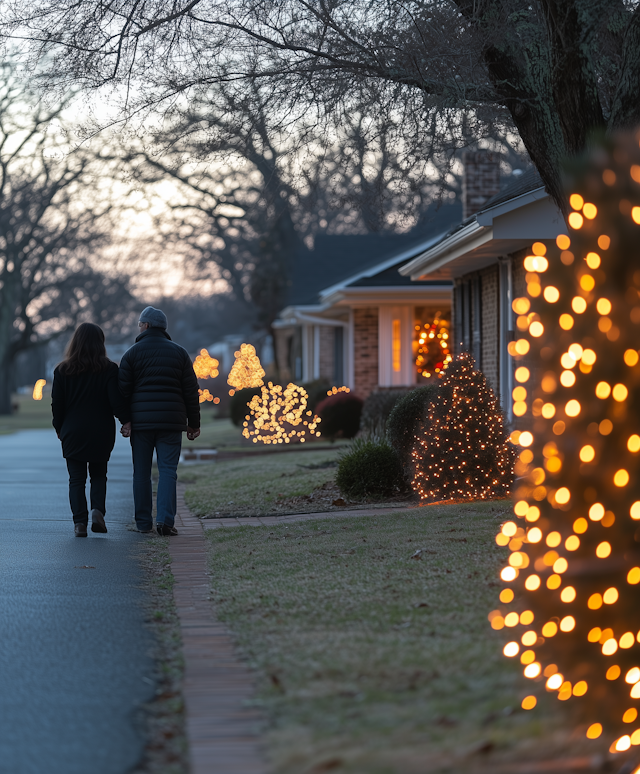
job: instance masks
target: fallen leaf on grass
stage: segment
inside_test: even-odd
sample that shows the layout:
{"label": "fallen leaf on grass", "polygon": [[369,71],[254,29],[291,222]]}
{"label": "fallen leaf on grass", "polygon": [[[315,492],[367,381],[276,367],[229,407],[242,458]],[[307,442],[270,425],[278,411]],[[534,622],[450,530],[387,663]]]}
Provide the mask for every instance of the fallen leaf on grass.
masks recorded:
{"label": "fallen leaf on grass", "polygon": [[335,506],[340,507],[345,506],[347,505],[346,501],[342,498],[337,498],[332,501],[332,505]]}

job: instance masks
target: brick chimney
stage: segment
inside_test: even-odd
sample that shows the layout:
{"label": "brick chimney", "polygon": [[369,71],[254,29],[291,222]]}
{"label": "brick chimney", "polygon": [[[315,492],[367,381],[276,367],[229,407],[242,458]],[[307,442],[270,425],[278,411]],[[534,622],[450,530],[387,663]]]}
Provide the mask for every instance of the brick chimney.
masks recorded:
{"label": "brick chimney", "polygon": [[463,175],[462,188],[463,220],[479,211],[488,200],[500,191],[500,162],[498,154],[485,150],[477,151],[467,151],[463,153]]}

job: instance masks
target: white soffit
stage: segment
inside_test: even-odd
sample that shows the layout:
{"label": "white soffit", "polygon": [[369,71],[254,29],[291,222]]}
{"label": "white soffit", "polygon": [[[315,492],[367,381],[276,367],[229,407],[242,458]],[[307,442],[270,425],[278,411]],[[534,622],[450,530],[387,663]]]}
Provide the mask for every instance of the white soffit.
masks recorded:
{"label": "white soffit", "polygon": [[527,247],[532,241],[552,239],[567,230],[561,214],[542,187],[528,193],[479,213],[473,221],[437,245],[421,254],[400,269],[402,275],[409,275],[412,280],[435,279],[451,279],[493,264],[499,256],[508,254]]}

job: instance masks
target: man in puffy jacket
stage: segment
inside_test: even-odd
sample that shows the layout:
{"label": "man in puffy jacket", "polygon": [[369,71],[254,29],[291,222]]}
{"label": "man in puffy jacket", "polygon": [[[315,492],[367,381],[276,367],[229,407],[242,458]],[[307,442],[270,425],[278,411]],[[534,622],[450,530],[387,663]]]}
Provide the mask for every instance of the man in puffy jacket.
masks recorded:
{"label": "man in puffy jacket", "polygon": [[120,391],[130,404],[131,423],[123,425],[122,434],[131,439],[134,473],[133,489],[136,525],[139,531],[147,533],[152,530],[152,485],[151,476],[153,453],[155,448],[159,474],[156,524],[158,534],[166,536],[177,535],[175,527],[177,467],[181,450],[182,434],[185,430],[190,441],[200,436],[200,414],[198,384],[187,350],[172,342],[167,332],[167,318],[162,311],[149,306],[141,313],[138,325],[141,330],[134,345],[125,352],[120,363],[119,376]]}

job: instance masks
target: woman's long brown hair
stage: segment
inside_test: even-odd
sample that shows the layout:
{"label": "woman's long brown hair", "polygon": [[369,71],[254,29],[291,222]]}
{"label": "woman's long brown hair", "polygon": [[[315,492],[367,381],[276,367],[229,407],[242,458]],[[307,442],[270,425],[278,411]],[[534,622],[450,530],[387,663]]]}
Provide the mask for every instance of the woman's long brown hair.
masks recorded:
{"label": "woman's long brown hair", "polygon": [[106,353],[104,332],[97,324],[85,322],[79,325],[71,339],[67,348],[65,360],[60,363],[59,368],[61,372],[67,375],[77,375],[83,373],[97,373],[105,370],[111,362],[108,358]]}

